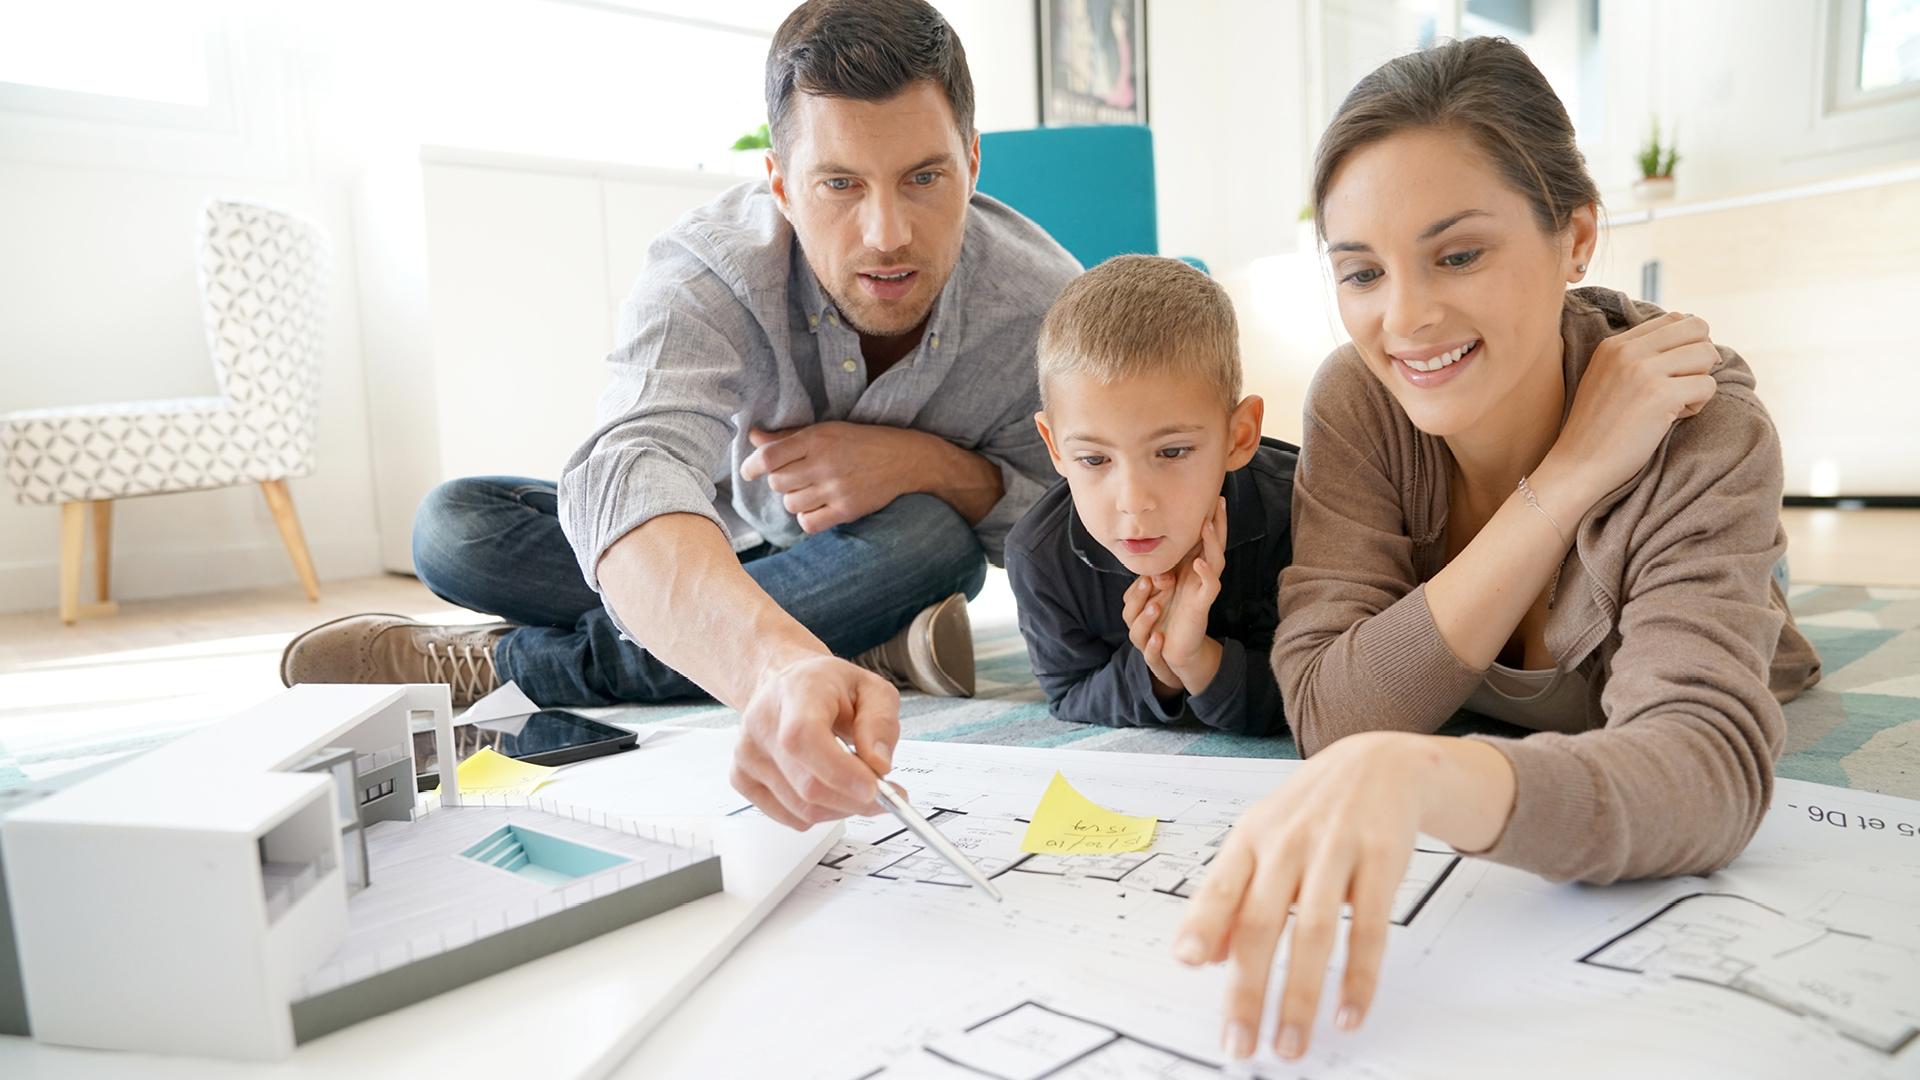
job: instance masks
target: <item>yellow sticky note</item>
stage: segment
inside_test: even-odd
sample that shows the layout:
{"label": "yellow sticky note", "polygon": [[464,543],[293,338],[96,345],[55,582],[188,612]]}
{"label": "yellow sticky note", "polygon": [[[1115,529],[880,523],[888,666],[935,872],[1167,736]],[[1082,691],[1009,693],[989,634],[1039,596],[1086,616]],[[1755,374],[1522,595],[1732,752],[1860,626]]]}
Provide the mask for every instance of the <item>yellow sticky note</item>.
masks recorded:
{"label": "yellow sticky note", "polygon": [[1073,789],[1061,774],[1056,772],[1032,818],[1021,844],[1021,851],[1043,854],[1081,854],[1131,852],[1145,849],[1152,841],[1156,820],[1153,816],[1135,817],[1118,814],[1095,804]]}
{"label": "yellow sticky note", "polygon": [[455,771],[460,792],[464,794],[485,795],[528,796],[544,782],[557,768],[524,762],[502,755],[490,748],[483,748],[461,762]]}

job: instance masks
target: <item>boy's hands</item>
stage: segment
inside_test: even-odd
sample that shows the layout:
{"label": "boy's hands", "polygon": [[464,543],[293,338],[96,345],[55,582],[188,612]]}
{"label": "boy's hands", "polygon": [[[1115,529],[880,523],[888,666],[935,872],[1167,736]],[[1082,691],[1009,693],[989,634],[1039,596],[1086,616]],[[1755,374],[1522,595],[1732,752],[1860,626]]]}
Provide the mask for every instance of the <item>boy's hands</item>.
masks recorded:
{"label": "boy's hands", "polygon": [[1180,679],[1165,662],[1157,639],[1160,620],[1175,592],[1175,574],[1140,576],[1125,594],[1123,605],[1123,620],[1128,626],[1130,640],[1146,660],[1153,678],[1155,695],[1164,700],[1181,692],[1183,688]]}
{"label": "boy's hands", "polygon": [[1140,650],[1154,676],[1158,697],[1169,698],[1183,689],[1192,695],[1204,691],[1217,675],[1222,653],[1221,644],[1205,633],[1211,608],[1219,593],[1227,526],[1226,501],[1222,496],[1202,530],[1198,552],[1173,571],[1139,579],[1127,592],[1122,611],[1132,643]]}

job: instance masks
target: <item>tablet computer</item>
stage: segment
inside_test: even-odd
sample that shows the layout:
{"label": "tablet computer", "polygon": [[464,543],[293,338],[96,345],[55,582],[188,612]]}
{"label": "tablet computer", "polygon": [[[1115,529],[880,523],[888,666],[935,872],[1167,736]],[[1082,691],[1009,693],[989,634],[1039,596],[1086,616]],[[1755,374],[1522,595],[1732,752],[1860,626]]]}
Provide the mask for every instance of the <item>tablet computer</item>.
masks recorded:
{"label": "tablet computer", "polygon": [[[631,749],[637,741],[637,733],[563,710],[550,709],[532,713],[518,730],[462,724],[453,728],[459,761],[486,747],[511,758],[541,765],[560,765]],[[439,785],[435,732],[430,728],[412,733],[414,756],[420,790],[432,790]]]}

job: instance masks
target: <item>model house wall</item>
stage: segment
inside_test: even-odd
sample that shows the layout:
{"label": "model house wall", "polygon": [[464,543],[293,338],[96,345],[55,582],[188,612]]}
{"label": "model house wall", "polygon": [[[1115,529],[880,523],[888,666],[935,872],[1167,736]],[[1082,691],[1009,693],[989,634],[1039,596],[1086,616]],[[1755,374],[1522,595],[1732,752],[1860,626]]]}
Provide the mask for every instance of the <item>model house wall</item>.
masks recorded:
{"label": "model house wall", "polygon": [[33,1035],[43,1041],[77,1046],[258,1059],[282,1058],[295,1043],[288,1005],[307,975],[329,957],[347,932],[347,896],[338,793],[331,773],[288,772],[322,748],[336,746],[371,755],[410,745],[409,717],[416,710],[428,712],[451,737],[451,710],[446,686],[305,685],[16,811],[0,823],[14,936]]}

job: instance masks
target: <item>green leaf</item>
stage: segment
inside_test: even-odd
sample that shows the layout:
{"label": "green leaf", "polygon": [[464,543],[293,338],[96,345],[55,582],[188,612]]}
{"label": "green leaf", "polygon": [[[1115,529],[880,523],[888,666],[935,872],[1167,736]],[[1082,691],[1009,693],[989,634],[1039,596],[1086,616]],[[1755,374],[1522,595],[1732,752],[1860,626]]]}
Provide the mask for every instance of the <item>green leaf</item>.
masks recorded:
{"label": "green leaf", "polygon": [[732,144],[731,149],[737,151],[771,148],[770,133],[769,126],[763,122],[757,129],[751,130],[741,136]]}

